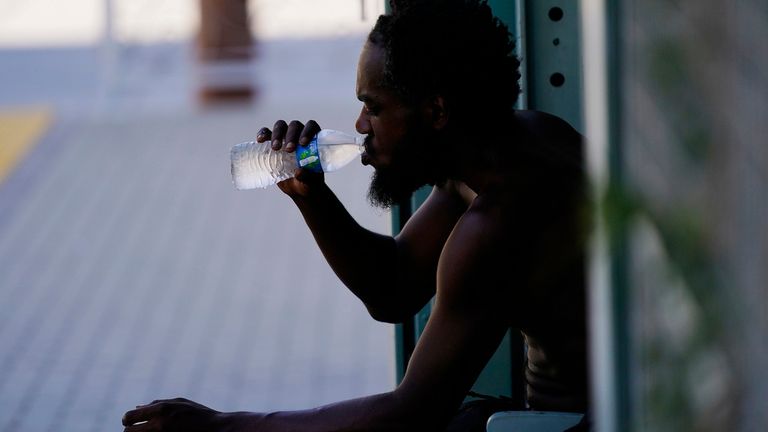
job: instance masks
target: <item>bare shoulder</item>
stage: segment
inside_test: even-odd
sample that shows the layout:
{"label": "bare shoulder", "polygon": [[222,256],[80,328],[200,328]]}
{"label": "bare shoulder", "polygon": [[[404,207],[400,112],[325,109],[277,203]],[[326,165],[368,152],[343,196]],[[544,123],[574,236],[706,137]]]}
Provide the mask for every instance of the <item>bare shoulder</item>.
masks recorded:
{"label": "bare shoulder", "polygon": [[456,180],[449,179],[443,185],[435,186],[434,191],[451,197],[454,200],[462,203],[467,209],[478,195],[464,183]]}
{"label": "bare shoulder", "polygon": [[521,110],[515,112],[515,116],[525,127],[535,135],[549,139],[581,139],[581,135],[567,122],[563,119],[552,114],[541,111],[531,110]]}

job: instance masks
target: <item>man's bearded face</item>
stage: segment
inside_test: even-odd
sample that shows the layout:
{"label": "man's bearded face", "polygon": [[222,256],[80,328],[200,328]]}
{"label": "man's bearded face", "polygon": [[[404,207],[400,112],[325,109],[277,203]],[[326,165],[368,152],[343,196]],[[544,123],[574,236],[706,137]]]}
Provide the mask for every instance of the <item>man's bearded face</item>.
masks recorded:
{"label": "man's bearded face", "polygon": [[[430,174],[434,172],[433,161],[430,157],[429,147],[426,137],[414,137],[406,139],[394,148],[390,164],[376,167],[371,180],[368,193],[368,198],[371,204],[377,207],[387,209],[398,203],[408,199],[415,190],[429,183],[435,183]],[[375,158],[375,152],[371,155]]]}

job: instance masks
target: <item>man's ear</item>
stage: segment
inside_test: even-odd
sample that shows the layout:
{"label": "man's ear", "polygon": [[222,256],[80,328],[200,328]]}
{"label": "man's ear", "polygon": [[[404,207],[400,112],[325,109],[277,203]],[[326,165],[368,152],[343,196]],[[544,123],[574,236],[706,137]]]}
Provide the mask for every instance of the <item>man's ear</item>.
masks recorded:
{"label": "man's ear", "polygon": [[445,98],[440,95],[436,95],[427,99],[426,104],[426,112],[430,123],[435,130],[439,131],[443,129],[447,126],[449,117],[449,110]]}

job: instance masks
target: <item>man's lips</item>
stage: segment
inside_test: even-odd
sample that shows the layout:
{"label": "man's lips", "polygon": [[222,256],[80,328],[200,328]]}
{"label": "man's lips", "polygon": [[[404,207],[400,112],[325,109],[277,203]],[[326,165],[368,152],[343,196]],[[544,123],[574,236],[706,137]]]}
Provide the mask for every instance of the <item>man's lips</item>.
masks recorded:
{"label": "man's lips", "polygon": [[364,165],[371,165],[372,161],[372,160],[367,151],[363,151],[361,154],[361,163]]}
{"label": "man's lips", "polygon": [[361,163],[364,165],[372,165],[373,161],[371,148],[372,142],[372,136],[368,135],[365,139],[363,147],[364,147],[364,151],[361,154]]}

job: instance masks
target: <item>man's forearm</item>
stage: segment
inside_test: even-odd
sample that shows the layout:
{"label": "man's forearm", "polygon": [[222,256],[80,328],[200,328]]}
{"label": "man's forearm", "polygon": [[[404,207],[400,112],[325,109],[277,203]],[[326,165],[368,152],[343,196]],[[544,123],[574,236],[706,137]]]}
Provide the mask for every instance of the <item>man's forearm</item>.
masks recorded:
{"label": "man's forearm", "polygon": [[386,431],[412,431],[418,423],[418,412],[407,412],[404,404],[398,402],[394,392],[392,392],[340,402],[309,410],[280,412],[266,414],[244,413],[224,413],[218,430],[222,432],[311,432]]}
{"label": "man's forearm", "polygon": [[[324,256],[336,274],[349,289],[370,307],[376,307],[383,300],[391,301],[393,288],[397,286],[397,247],[395,239],[390,236],[378,234],[364,228],[356,222],[326,184],[316,189],[310,197],[293,197]],[[374,269],[387,269],[387,271],[373,274]]]}

